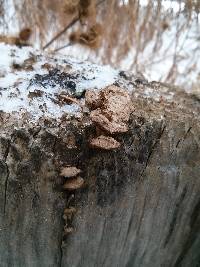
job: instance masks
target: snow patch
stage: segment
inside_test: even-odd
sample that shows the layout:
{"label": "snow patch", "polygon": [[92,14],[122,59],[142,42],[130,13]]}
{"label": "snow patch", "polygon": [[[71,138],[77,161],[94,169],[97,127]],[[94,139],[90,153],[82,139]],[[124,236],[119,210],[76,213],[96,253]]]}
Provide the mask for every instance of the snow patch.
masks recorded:
{"label": "snow patch", "polygon": [[[0,44],[1,59],[0,66],[0,111],[11,113],[21,112],[22,111],[30,113],[33,118],[38,119],[43,116],[53,118],[61,118],[65,113],[70,114],[76,114],[81,108],[76,104],[69,105],[65,104],[60,105],[58,102],[58,95],[63,92],[70,93],[70,89],[66,87],[64,88],[55,80],[51,83],[44,84],[36,81],[36,77],[51,79],[51,74],[47,68],[43,67],[45,63],[60,73],[60,75],[65,75],[69,74],[69,77],[74,77],[75,89],[74,95],[80,95],[87,89],[101,89],[114,83],[117,79],[118,75],[118,71],[108,66],[101,66],[87,62],[82,62],[62,55],[52,56],[34,50],[30,47],[19,48],[3,44]],[[34,57],[34,61],[29,63],[29,69],[19,69],[29,59]],[[29,97],[36,92],[40,92],[40,94],[33,97]],[[13,68],[13,63],[17,64],[18,68]]]}

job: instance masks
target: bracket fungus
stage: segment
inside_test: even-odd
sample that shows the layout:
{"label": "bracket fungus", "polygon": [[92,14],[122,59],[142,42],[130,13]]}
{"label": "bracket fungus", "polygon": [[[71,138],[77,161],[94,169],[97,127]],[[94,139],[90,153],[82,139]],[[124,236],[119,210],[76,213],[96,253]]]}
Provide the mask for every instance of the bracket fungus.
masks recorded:
{"label": "bracket fungus", "polygon": [[116,149],[120,147],[120,143],[113,138],[112,137],[106,136],[101,135],[101,136],[96,137],[98,138],[93,138],[90,142],[90,147],[95,148],[97,148],[107,150],[111,150]]}
{"label": "bracket fungus", "polygon": [[122,122],[118,123],[114,121],[110,121],[107,117],[103,115],[101,110],[99,109],[95,109],[97,110],[91,111],[90,117],[92,122],[94,123],[100,128],[110,134],[124,133],[128,131],[128,128],[126,124]]}
{"label": "bracket fungus", "polygon": [[71,191],[79,189],[83,187],[84,183],[84,179],[78,176],[78,177],[73,178],[69,178],[65,183],[63,186],[64,189]]}
{"label": "bracket fungus", "polygon": [[81,173],[81,170],[77,168],[72,166],[67,166],[69,167],[65,167],[61,169],[60,176],[66,177],[67,178],[74,177]]}
{"label": "bracket fungus", "polygon": [[68,207],[70,208],[65,208],[63,218],[65,220],[69,220],[67,219],[71,220],[73,216],[77,211],[74,207]]}
{"label": "bracket fungus", "polygon": [[103,101],[102,109],[102,113],[108,118],[112,121],[119,122],[128,122],[130,115],[130,97],[128,91],[114,85],[107,87],[101,91],[101,97]]}
{"label": "bracket fungus", "polygon": [[[90,90],[86,91],[85,98],[85,102],[88,107],[92,110],[90,114],[90,118],[92,122],[96,125],[96,129],[100,129],[104,131],[108,134],[113,134],[124,133],[128,131],[128,125],[127,125],[130,115],[131,111],[130,104],[130,98],[129,93],[125,90],[121,88],[114,85],[111,85],[98,92]],[[89,141],[92,148],[98,148],[102,149],[109,150],[115,149],[120,147],[120,143],[113,138],[108,136],[101,135]]]}
{"label": "bracket fungus", "polygon": [[65,208],[64,213],[65,214],[70,215],[76,213],[77,210],[73,207],[68,207],[70,208]]}
{"label": "bracket fungus", "polygon": [[101,102],[100,92],[96,90],[86,90],[85,97],[85,102],[86,106],[87,106],[91,109],[95,109],[101,106],[101,104],[102,100]]}
{"label": "bracket fungus", "polygon": [[73,232],[74,231],[73,227],[71,227],[65,226],[64,229],[64,234],[66,235]]}
{"label": "bracket fungus", "polygon": [[129,119],[131,111],[130,104],[130,98],[129,93],[125,90],[119,87],[113,85],[107,87],[99,92],[96,92],[91,90],[87,91],[85,96],[86,100],[86,105],[92,109],[90,116],[91,120],[99,127],[111,134],[119,133],[123,133],[128,131],[127,123]]}

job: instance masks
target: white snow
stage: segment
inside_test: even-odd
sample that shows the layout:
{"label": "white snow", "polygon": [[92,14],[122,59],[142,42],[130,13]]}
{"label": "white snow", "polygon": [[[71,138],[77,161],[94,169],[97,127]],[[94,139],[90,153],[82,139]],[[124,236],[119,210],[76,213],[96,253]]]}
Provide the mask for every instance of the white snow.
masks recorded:
{"label": "white snow", "polygon": [[[154,51],[155,40],[153,40],[146,45],[144,50],[138,54],[138,63],[136,67],[143,73],[148,80],[152,80],[159,81],[176,84],[177,85],[188,91],[190,91],[195,83],[199,80],[200,74],[200,44],[197,38],[200,34],[200,22],[198,22],[194,19],[185,27],[181,30],[179,38],[177,44],[175,38],[177,29],[176,28],[178,24],[179,26],[187,24],[187,19],[184,14],[180,14],[177,18],[171,20],[169,29],[162,33],[160,41],[160,48]],[[129,69],[133,58],[135,58],[136,52],[135,46],[130,51],[127,56],[120,64],[122,69]],[[169,74],[174,62],[174,56],[175,52],[177,56],[176,59],[176,64],[174,65],[174,69],[170,76]]]}
{"label": "white snow", "polygon": [[[156,39],[159,32],[156,30],[152,40],[145,44],[144,50],[140,51],[137,50],[137,44],[133,44],[127,56],[124,57],[122,61],[120,61],[116,67],[125,70],[130,70],[134,72],[139,70],[148,80],[152,80],[165,82],[175,84],[188,91],[192,89],[194,84],[200,81],[200,36],[200,20],[197,20],[196,13],[192,12],[189,24],[187,16],[184,12],[185,2],[166,0],[162,2],[162,10],[167,22],[169,26],[160,36],[159,40]],[[60,51],[63,55],[72,55],[82,59],[90,59],[91,61],[100,62],[101,58],[96,56],[96,55],[75,45],[74,47],[68,47]],[[150,2],[149,0],[140,0],[141,9],[140,11],[141,20],[142,22],[145,9]],[[173,65],[175,52],[177,54],[176,63],[172,72],[173,75],[169,75]],[[184,26],[180,32],[178,40],[176,40],[177,31],[178,27],[180,29],[182,25]],[[134,67],[132,64],[135,59],[137,55],[137,63]],[[156,1],[151,1],[154,6],[159,2]],[[129,1],[126,0],[122,0],[121,5]],[[113,51],[113,58],[115,58],[115,51]],[[157,44],[157,48],[155,52],[155,44]],[[140,21],[138,21],[138,26],[139,28]]]}
{"label": "white snow", "polygon": [[[176,48],[176,42],[175,38],[177,29],[177,25],[187,24],[187,15],[183,12],[185,7],[184,1],[162,0],[162,6],[163,16],[165,16],[168,23],[169,23],[169,27],[162,35],[160,42],[160,47],[154,53],[153,49],[156,42],[156,33],[152,40],[139,55],[138,58],[137,70],[140,70],[149,80],[153,80],[171,83],[178,85],[189,91],[200,79],[200,45],[199,38],[195,38],[200,36],[200,20],[195,19],[196,13],[192,11],[192,17],[190,25],[184,27],[180,34],[181,35],[179,41],[180,46]],[[89,60],[97,63],[101,63],[101,57],[96,56],[96,53],[83,48],[75,44],[73,47],[69,47],[60,51],[63,56],[72,56],[76,57],[80,60]],[[19,30],[18,22],[14,14],[14,0],[7,0],[6,5],[7,15],[9,23],[9,34],[16,34]],[[136,49],[133,42],[133,47],[127,57],[115,67],[126,70],[129,70],[136,53]],[[178,61],[176,65],[176,77],[173,79],[169,79],[168,75],[173,63],[173,57],[175,49],[180,50],[178,54]],[[141,10],[141,17],[143,20],[143,13],[142,8],[145,9],[149,3],[156,5],[158,1],[140,0]],[[59,47],[63,45],[63,41],[58,40],[58,43],[53,44],[50,48],[51,49]],[[51,39],[53,29],[51,28],[48,32],[47,40]],[[121,4],[126,4],[129,0],[121,0]],[[40,42],[36,41],[33,45],[37,48]],[[171,14],[170,10],[174,14],[172,18],[166,14]],[[0,32],[6,31],[2,25]],[[5,59],[1,52],[1,62]],[[134,72],[134,68],[130,69]]]}
{"label": "white snow", "polygon": [[[43,75],[50,73],[47,69],[41,68],[43,64],[47,63],[56,68],[60,69],[61,72],[64,72],[65,65],[69,67],[68,72],[73,75],[77,75],[76,84],[76,93],[80,93],[87,89],[100,89],[114,83],[118,75],[118,71],[108,66],[101,66],[89,63],[90,62],[81,62],[72,58],[63,56],[55,56],[51,57],[47,54],[42,54],[38,51],[34,51],[32,47],[26,47],[21,49],[14,46],[5,45],[1,43],[0,46],[1,59],[0,64],[0,111],[12,113],[10,112],[28,111],[33,118],[37,119],[43,116],[55,118],[59,118],[64,114],[75,114],[81,109],[77,104],[69,105],[59,105],[51,99],[56,99],[56,95],[64,91],[58,83],[54,86],[49,85],[44,87],[38,84],[30,84],[31,79],[33,79],[36,74]],[[12,67],[12,63],[22,64],[27,59],[34,55],[36,56],[37,61],[32,64],[33,70],[14,70]],[[29,93],[35,90],[39,90],[43,92],[42,96],[38,97],[30,98]]]}
{"label": "white snow", "polygon": [[[171,9],[176,13],[182,11],[184,9],[185,3],[183,2],[178,2],[169,0],[165,0],[163,1],[162,2],[162,9],[166,11],[170,9]],[[140,0],[140,5],[145,7],[149,4],[149,0]],[[154,6],[157,2],[155,0]]]}

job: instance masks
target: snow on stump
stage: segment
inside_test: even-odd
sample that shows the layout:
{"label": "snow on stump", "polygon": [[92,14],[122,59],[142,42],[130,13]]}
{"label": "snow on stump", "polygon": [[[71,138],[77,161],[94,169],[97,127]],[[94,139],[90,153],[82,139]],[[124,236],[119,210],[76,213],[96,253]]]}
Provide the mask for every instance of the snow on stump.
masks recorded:
{"label": "snow on stump", "polygon": [[172,86],[144,80],[136,75],[115,70],[107,66],[100,66],[86,62],[81,62],[64,56],[43,54],[28,47],[21,49],[11,46],[0,44],[1,57],[0,68],[0,260],[1,266],[30,267],[40,266],[123,267],[198,266],[200,259],[200,126],[200,103],[198,97],[186,93]]}

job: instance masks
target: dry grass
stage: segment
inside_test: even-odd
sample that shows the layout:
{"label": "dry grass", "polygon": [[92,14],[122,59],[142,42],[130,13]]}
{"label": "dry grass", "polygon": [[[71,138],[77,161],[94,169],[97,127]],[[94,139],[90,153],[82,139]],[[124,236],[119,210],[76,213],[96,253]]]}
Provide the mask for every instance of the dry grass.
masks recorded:
{"label": "dry grass", "polygon": [[[15,11],[15,18],[19,24],[19,28],[30,27],[34,32],[32,41],[37,40],[42,47],[54,36],[65,27],[76,17],[75,23],[49,46],[51,50],[70,43],[72,45],[82,44],[88,49],[93,48],[92,56],[94,59],[94,48],[96,58],[103,63],[110,64],[116,67],[121,67],[125,58],[129,55],[129,64],[126,66],[130,69],[145,72],[145,67],[156,64],[164,59],[173,44],[174,48],[172,64],[165,77],[166,81],[175,82],[178,74],[177,66],[183,60],[182,53],[184,43],[188,37],[186,36],[185,40],[182,40],[181,35],[182,31],[188,29],[188,36],[190,31],[191,23],[198,19],[198,15],[200,11],[200,0],[184,0],[185,6],[184,11],[181,11],[176,14],[170,11],[163,13],[162,10],[163,0],[149,1],[147,8],[142,8],[140,4],[140,0],[129,0],[126,5],[124,1],[112,0],[105,0],[96,8],[96,0],[42,0],[14,0]],[[163,36],[165,32],[169,31],[171,27],[171,21],[177,19],[176,31],[171,44],[168,48],[164,46]],[[0,22],[5,24],[5,7],[6,0],[0,0],[0,13],[2,14]],[[150,45],[148,57],[141,63],[141,57]],[[104,30],[99,32],[92,30],[97,23]],[[178,18],[184,14],[186,19],[180,23]],[[156,57],[159,51],[163,51],[162,55],[159,59]],[[196,66],[189,66],[188,73]],[[192,17],[192,12],[196,12],[196,18]],[[199,38],[198,35],[193,38]],[[193,51],[194,55],[197,52]],[[165,47],[165,50],[161,50]]]}

